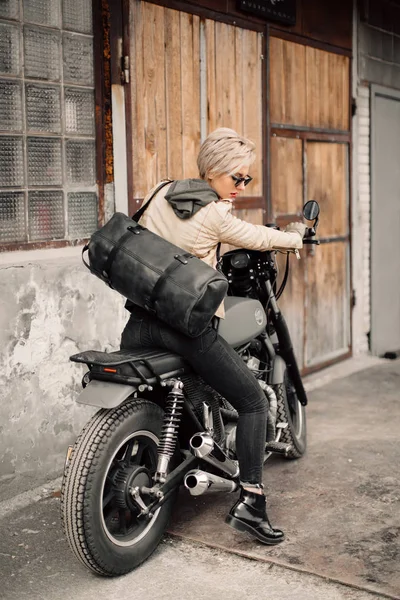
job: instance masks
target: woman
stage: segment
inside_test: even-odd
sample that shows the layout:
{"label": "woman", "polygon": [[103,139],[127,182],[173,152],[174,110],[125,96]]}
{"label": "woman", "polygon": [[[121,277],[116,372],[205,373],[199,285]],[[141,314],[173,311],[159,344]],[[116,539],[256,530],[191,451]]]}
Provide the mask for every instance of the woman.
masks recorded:
{"label": "woman", "polygon": [[[306,225],[292,222],[284,232],[245,222],[231,215],[232,203],[252,179],[248,172],[255,159],[254,144],[230,129],[220,128],[211,133],[202,144],[197,161],[201,179],[192,179],[176,181],[162,188],[151,201],[140,221],[143,226],[215,267],[217,246],[220,242],[243,248],[264,251],[275,247],[291,249],[301,248]],[[239,414],[237,429],[237,453],[240,471],[241,494],[225,521],[239,531],[246,531],[265,544],[277,544],[285,538],[283,532],[271,526],[266,511],[266,499],[263,491],[262,476],[268,406],[266,398],[256,379],[239,356],[217,333],[211,325],[198,337],[190,338],[175,330],[128,302],[126,306],[132,314],[122,334],[121,349],[139,345],[161,347],[183,356],[206,382],[233,405]],[[215,315],[223,319],[224,311],[222,304]]]}

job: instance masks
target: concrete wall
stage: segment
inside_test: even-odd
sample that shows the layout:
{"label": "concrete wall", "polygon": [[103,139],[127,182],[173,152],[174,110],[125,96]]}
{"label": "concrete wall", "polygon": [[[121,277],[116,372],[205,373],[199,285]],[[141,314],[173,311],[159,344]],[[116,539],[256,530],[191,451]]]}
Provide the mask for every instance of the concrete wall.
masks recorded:
{"label": "concrete wall", "polygon": [[123,298],[92,275],[81,264],[80,247],[72,248],[0,255],[0,352],[1,356],[0,391],[0,501],[22,491],[36,486],[61,474],[67,446],[74,441],[81,428],[94,411],[76,404],[75,399],[81,388],[80,383],[86,368],[69,361],[69,356],[85,349],[100,349],[108,351],[118,349],[120,333],[127,318]]}

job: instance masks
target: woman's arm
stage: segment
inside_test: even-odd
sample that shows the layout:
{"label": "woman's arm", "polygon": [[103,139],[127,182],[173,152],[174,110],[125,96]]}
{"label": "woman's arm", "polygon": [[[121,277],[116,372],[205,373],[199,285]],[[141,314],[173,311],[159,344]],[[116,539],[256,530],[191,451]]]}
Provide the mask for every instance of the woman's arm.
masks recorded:
{"label": "woman's arm", "polygon": [[306,227],[303,223],[294,223],[287,226],[286,231],[281,231],[263,226],[249,223],[235,217],[230,212],[222,211],[226,214],[223,215],[221,210],[217,211],[222,218],[218,225],[218,237],[220,242],[243,248],[262,251],[277,248],[289,249],[302,248],[303,245],[302,240]]}

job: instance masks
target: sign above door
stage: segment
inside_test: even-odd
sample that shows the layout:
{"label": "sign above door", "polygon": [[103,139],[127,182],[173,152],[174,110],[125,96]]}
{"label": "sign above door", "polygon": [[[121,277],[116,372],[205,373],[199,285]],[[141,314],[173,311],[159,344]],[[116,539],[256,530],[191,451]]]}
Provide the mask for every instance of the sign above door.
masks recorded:
{"label": "sign above door", "polygon": [[289,25],[295,25],[296,21],[296,0],[238,0],[238,9],[249,12],[257,16]]}

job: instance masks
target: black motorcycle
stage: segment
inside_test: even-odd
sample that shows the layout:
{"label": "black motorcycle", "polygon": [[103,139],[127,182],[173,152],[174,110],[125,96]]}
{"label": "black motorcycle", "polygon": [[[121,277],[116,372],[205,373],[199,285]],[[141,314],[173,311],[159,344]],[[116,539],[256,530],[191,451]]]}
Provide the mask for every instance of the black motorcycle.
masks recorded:
{"label": "black motorcycle", "polygon": [[[236,428],[238,415],[231,405],[193,372],[183,357],[158,349],[135,349],[109,353],[88,351],[72,356],[71,361],[85,364],[90,368],[83,378],[83,390],[77,402],[100,408],[85,426],[73,447],[68,450],[61,492],[61,509],[64,530],[71,549],[82,563],[96,573],[107,576],[121,575],[134,569],[154,551],[165,532],[178,490],[181,484],[194,496],[212,492],[233,492],[238,488],[239,472],[236,454]],[[300,458],[306,450],[306,397],[287,326],[277,302],[287,282],[289,261],[279,291],[277,285],[276,251],[234,250],[223,255],[218,265],[229,281],[229,292],[225,302],[226,317],[215,324],[219,333],[239,354],[256,377],[268,400],[269,407],[264,460],[277,453],[288,459]],[[314,222],[305,235],[304,243],[318,243],[315,237],[319,211],[318,203],[311,201],[304,206],[303,215]]]}

